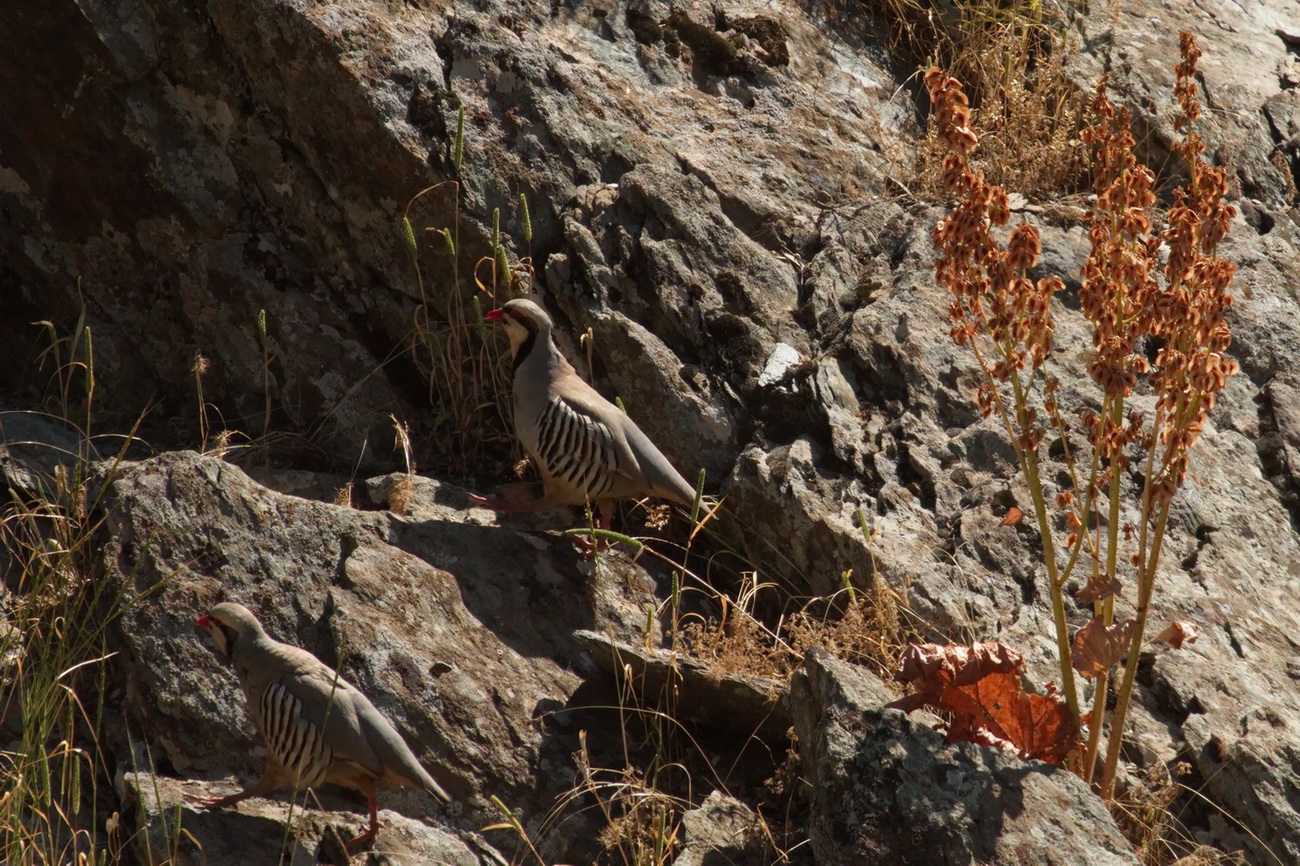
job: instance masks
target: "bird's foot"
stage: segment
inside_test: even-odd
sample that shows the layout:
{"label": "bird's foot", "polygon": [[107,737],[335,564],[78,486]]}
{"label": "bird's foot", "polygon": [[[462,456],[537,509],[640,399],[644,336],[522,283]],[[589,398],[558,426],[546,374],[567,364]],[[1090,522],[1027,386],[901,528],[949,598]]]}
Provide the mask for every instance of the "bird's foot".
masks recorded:
{"label": "bird's foot", "polygon": [[544,510],[550,506],[546,499],[538,499],[519,501],[491,498],[471,493],[469,497],[471,503],[499,512],[514,513]]}
{"label": "bird's foot", "polygon": [[631,540],[611,531],[612,517],[607,506],[600,509],[598,520],[588,526],[568,530],[564,533],[571,537],[576,547],[582,555],[589,557],[612,548],[617,541],[624,540]]}
{"label": "bird's foot", "polygon": [[603,552],[611,548],[615,542],[606,539],[585,534],[575,533],[571,537],[578,552],[585,557],[593,557],[599,552]]}
{"label": "bird's foot", "polygon": [[197,807],[206,810],[213,810],[225,808],[243,799],[241,795],[233,795],[221,797],[214,797],[194,794],[184,793],[182,798]]}
{"label": "bird's foot", "polygon": [[377,832],[377,826],[371,826],[367,831],[344,843],[345,848],[350,850],[365,847],[373,842]]}
{"label": "bird's foot", "polygon": [[491,498],[472,493],[467,495],[471,503],[496,511],[504,511],[511,510],[512,504],[503,500]]}

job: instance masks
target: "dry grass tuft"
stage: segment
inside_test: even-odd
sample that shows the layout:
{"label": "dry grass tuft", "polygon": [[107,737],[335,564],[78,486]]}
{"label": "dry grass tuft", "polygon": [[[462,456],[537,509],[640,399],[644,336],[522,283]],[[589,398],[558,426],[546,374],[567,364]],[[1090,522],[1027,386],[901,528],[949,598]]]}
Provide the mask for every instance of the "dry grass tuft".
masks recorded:
{"label": "dry grass tuft", "polygon": [[870,593],[857,592],[841,616],[836,618],[825,615],[815,616],[808,607],[795,615],[786,627],[789,643],[800,658],[815,645],[840,658],[872,669],[880,676],[889,679],[903,650],[913,637],[902,618],[903,598],[878,577]]}
{"label": "dry grass tuft", "polygon": [[685,652],[708,663],[710,674],[763,676],[780,679],[788,678],[811,647],[819,647],[842,659],[863,665],[887,678],[912,635],[901,616],[905,600],[882,579],[876,577],[869,592],[853,591],[842,608],[834,597],[813,599],[771,628],[757,618],[753,610],[757,592],[742,595],[736,604],[722,596],[723,614],[719,619],[693,620],[680,625],[680,645]]}
{"label": "dry grass tuft", "polygon": [[[1176,780],[1164,762],[1154,762],[1139,779],[1130,778],[1129,784],[1119,791],[1112,805],[1112,811],[1121,830],[1133,845],[1135,855],[1143,866],[1245,866],[1246,860],[1241,852],[1228,853],[1196,842],[1177,818],[1172,808],[1175,802],[1190,790]],[[1182,776],[1191,771],[1190,765],[1179,761],[1173,770]]]}
{"label": "dry grass tuft", "polygon": [[389,510],[398,515],[407,514],[414,491],[414,482],[416,467],[413,459],[411,441],[408,426],[390,414],[390,420],[394,430],[395,450],[400,451],[404,458],[405,474],[396,480],[389,491]]}
{"label": "dry grass tuft", "polygon": [[581,768],[584,785],[605,814],[606,822],[599,835],[600,846],[608,853],[619,855],[623,862],[653,866],[665,866],[674,860],[675,853],[680,846],[681,814],[691,805],[654,788],[636,769],[629,767],[620,772],[597,770],[584,764]]}
{"label": "dry grass tuft", "polygon": [[787,677],[797,663],[792,648],[747,612],[731,607],[720,619],[692,620],[681,625],[678,644],[684,652],[707,663],[707,670],[711,676],[742,675],[782,678]]}
{"label": "dry grass tuft", "polygon": [[[463,274],[460,263],[465,253],[460,236],[461,182],[450,180],[420,191],[408,202],[401,223],[413,261],[421,301],[414,314],[410,349],[417,366],[426,375],[434,418],[428,441],[436,447],[435,468],[462,476],[481,470],[490,457],[518,453],[510,423],[508,355],[486,326],[484,315],[489,309],[528,292],[534,280],[531,251],[532,225],[526,198],[520,195],[518,213],[523,243],[529,254],[512,261],[503,242],[500,208],[493,211],[488,253],[477,258],[470,274]],[[451,227],[425,227],[423,234],[436,239],[432,244],[420,244],[410,216],[416,203],[436,192],[445,200],[433,218],[451,220]],[[430,271],[448,275],[439,303],[427,292],[422,261],[431,260]],[[457,174],[465,152],[463,108],[452,153]],[[466,294],[467,278],[472,279],[473,288]]]}
{"label": "dry grass tuft", "polygon": [[[913,10],[910,27],[915,39],[926,33],[930,38],[917,62],[940,65],[965,84],[972,106],[972,127],[980,137],[981,151],[973,163],[993,184],[1015,189],[1028,196],[1046,197],[1081,191],[1086,177],[1088,149],[1079,136],[1086,112],[1086,96],[1067,76],[1063,65],[1078,46],[1062,7],[1033,0],[1002,2],[979,0],[938,15],[929,3],[896,1],[892,4]],[[927,200],[946,200],[941,168],[945,150],[932,124],[914,162],[914,192]],[[915,23],[916,6],[929,10],[924,27]]]}
{"label": "dry grass tuft", "polygon": [[1134,846],[1136,857],[1146,866],[1159,866],[1170,861],[1161,855],[1165,849],[1165,841],[1175,824],[1170,806],[1178,795],[1179,787],[1164,762],[1154,762],[1147,770],[1145,777],[1136,780],[1116,797],[1113,812],[1121,829]]}
{"label": "dry grass tuft", "polygon": [[408,513],[414,488],[411,476],[403,475],[394,482],[389,492],[388,501],[388,510],[397,515],[404,515]]}
{"label": "dry grass tuft", "polygon": [[[80,341],[58,338],[49,325],[60,407],[75,414],[60,419],[78,431],[81,443],[76,452],[60,452],[52,475],[36,474],[24,489],[10,488],[0,512],[0,744],[0,863],[19,864],[115,862],[120,839],[111,838],[118,817],[107,813],[114,794],[100,783],[114,770],[100,743],[110,658],[108,631],[123,611],[141,597],[113,594],[101,573],[99,542],[106,518],[99,501],[135,440],[140,422],[120,441],[120,451],[101,462],[89,433],[93,402],[94,368],[90,327],[79,328]],[[142,856],[160,863],[165,852],[141,851]],[[5,424],[0,416],[0,440]]]}
{"label": "dry grass tuft", "polygon": [[344,507],[353,507],[353,502],[352,497],[354,486],[353,482],[349,481],[337,490],[333,500],[333,504]]}

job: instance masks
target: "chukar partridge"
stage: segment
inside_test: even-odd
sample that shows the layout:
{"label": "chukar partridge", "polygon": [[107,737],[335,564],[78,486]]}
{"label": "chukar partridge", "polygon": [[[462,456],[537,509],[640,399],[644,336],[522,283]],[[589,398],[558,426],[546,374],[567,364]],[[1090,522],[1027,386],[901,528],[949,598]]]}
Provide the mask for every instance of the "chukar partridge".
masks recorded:
{"label": "chukar partridge", "polygon": [[600,525],[607,529],[611,516],[610,503],[615,499],[654,496],[689,505],[694,501],[695,490],[630,418],[579,377],[552,339],[553,321],[545,310],[528,299],[514,299],[486,314],[487,320],[504,324],[513,354],[513,399],[515,432],[538,468],[543,484],[542,498],[519,505],[475,498],[499,510],[535,510],[562,505],[582,505],[590,501],[600,506]]}
{"label": "chukar partridge", "polygon": [[425,791],[446,803],[451,798],[418,761],[400,735],[365,696],[309,652],[271,639],[251,611],[237,603],[223,602],[194,624],[208,630],[221,653],[238,674],[252,718],[265,738],[268,752],[264,774],[254,783],[234,795],[200,801],[210,808],[222,808],[281,786],[307,789],[329,781],[356,789],[367,795],[370,821],[368,831],[346,843],[350,846],[371,841],[378,830],[376,781],[386,781]]}

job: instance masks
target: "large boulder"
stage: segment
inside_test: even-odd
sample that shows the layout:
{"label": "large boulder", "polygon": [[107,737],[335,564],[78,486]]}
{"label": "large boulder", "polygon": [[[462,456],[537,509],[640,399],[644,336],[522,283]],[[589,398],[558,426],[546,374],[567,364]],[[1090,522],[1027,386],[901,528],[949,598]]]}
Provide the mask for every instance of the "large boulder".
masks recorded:
{"label": "large boulder", "polygon": [[1075,774],[1040,762],[1026,762],[1002,750],[965,743],[952,744],[930,727],[884,705],[893,697],[888,686],[870,673],[813,648],[793,678],[790,697],[805,773],[812,789],[811,840],[818,862],[862,866],[891,863],[916,864],[1098,864],[1137,864],[1130,847],[1103,804]]}
{"label": "large boulder", "polygon": [[[586,562],[566,540],[483,525],[487,513],[438,503],[440,499],[465,499],[463,492],[417,482],[405,515],[346,507],[275,492],[228,463],[188,451],[118,468],[105,492],[107,542],[104,548],[105,578],[125,606],[113,623],[122,694],[114,736],[141,738],[149,750],[123,746],[124,772],[179,775],[191,795],[232,793],[232,776],[255,779],[264,753],[233,672],[223,666],[192,622],[221,600],[238,600],[256,612],[271,635],[314,652],[370,697],[458,802],[444,809],[420,791],[383,790],[380,805],[451,831],[482,826],[495,812],[486,800],[493,795],[531,815],[545,810],[567,782],[554,764],[569,757],[550,748],[551,715],[564,707],[581,681],[574,671],[595,669],[573,632],[590,626],[629,641],[645,618],[640,605],[650,599],[617,556]],[[182,786],[170,782],[142,800],[149,776],[131,776],[124,784],[142,804],[140,819],[172,807]],[[186,811],[198,835],[213,820]],[[425,835],[405,836],[410,845],[424,844]],[[603,598],[597,615],[590,598]]]}

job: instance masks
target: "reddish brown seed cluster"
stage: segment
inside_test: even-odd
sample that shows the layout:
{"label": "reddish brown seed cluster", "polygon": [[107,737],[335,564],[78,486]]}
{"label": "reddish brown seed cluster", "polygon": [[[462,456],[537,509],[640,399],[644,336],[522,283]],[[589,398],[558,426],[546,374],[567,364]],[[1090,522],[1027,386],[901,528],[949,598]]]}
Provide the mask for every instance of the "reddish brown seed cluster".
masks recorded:
{"label": "reddish brown seed cluster", "polygon": [[[1187,451],[1196,440],[1218,393],[1239,367],[1226,353],[1231,335],[1223,316],[1233,303],[1227,290],[1236,268],[1214,253],[1236,211],[1224,201],[1228,191],[1227,172],[1204,161],[1205,143],[1190,125],[1202,115],[1195,75],[1200,52],[1193,36],[1183,33],[1175,94],[1182,114],[1175,126],[1187,133],[1176,149],[1189,165],[1189,185],[1177,191],[1163,231],[1154,229],[1152,214],[1156,201],[1154,173],[1135,158],[1130,112],[1111,104],[1103,78],[1091,103],[1095,123],[1080,134],[1092,148],[1096,202],[1091,213],[1090,250],[1079,295],[1083,312],[1093,327],[1093,352],[1088,374],[1102,389],[1108,407],[1133,394],[1140,377],[1148,376],[1158,400],[1155,423],[1162,449],[1152,502],[1165,503],[1186,477]],[[949,150],[943,161],[943,183],[959,201],[932,233],[937,252],[936,279],[951,294],[952,339],[971,346],[988,380],[979,385],[978,404],[986,418],[1000,406],[999,386],[1023,371],[1038,372],[1052,348],[1051,296],[1063,287],[1059,278],[1028,279],[1040,253],[1038,230],[1024,222],[1011,230],[1004,249],[992,232],[1010,221],[1007,193],[969,165],[979,138],[971,128],[971,111],[959,82],[935,67],[925,73],[939,138]],[[1122,469],[1129,445],[1144,439],[1146,418],[1103,411],[1086,413],[1082,420],[1090,440],[1111,473]],[[1032,408],[1020,406],[1017,446],[1036,448],[1044,433]],[[1055,382],[1049,378],[1041,397],[1048,416],[1056,417]],[[1153,368],[1146,351],[1159,345]],[[1161,266],[1162,246],[1168,258]]]}
{"label": "reddish brown seed cluster", "polygon": [[[959,344],[971,343],[977,333],[991,338],[994,355],[986,358],[975,345],[977,358],[992,380],[1006,382],[1019,372],[1039,369],[1051,351],[1054,331],[1050,307],[1051,296],[1064,286],[1057,276],[1031,281],[1025,274],[1036,264],[1041,251],[1038,229],[1023,222],[1011,231],[1005,249],[994,237],[990,229],[1009,223],[1011,210],[1005,189],[987,182],[982,172],[971,169],[968,158],[979,142],[970,125],[970,109],[959,82],[934,67],[926,73],[939,139],[950,149],[943,162],[943,184],[961,200],[932,234],[937,251],[936,278],[951,294],[952,339]],[[1030,408],[1022,421],[1018,444],[1027,449],[1036,448],[1045,432]],[[985,418],[994,412],[999,395],[992,381],[981,383],[976,399]]]}
{"label": "reddish brown seed cluster", "polygon": [[967,156],[974,151],[978,144],[978,138],[970,127],[971,117],[968,100],[959,82],[936,67],[932,67],[926,73],[924,81],[930,93],[937,130],[940,138],[952,155]]}
{"label": "reddish brown seed cluster", "polygon": [[[1149,212],[1155,201],[1154,174],[1134,157],[1130,115],[1127,109],[1115,110],[1108,97],[1105,78],[1101,79],[1091,106],[1097,123],[1080,134],[1094,149],[1094,187],[1097,195],[1090,232],[1091,251],[1084,268],[1080,297],[1082,311],[1092,324],[1094,356],[1088,370],[1108,398],[1126,399],[1136,386],[1138,376],[1149,371],[1139,341],[1149,333],[1149,308],[1158,288],[1152,265],[1159,246],[1150,242],[1151,223]],[[1121,461],[1127,436],[1109,415],[1084,420],[1091,429],[1090,439],[1108,462]]]}
{"label": "reddish brown seed cluster", "polygon": [[1206,416],[1228,379],[1240,370],[1236,361],[1226,355],[1232,336],[1224,317],[1234,300],[1227,291],[1237,266],[1216,255],[1217,244],[1225,237],[1236,209],[1224,201],[1229,189],[1226,169],[1208,164],[1203,157],[1206,145],[1190,124],[1201,116],[1195,65],[1201,53],[1191,33],[1183,32],[1180,41],[1182,60],[1176,70],[1175,94],[1183,113],[1176,126],[1187,131],[1184,140],[1175,146],[1189,166],[1189,183],[1176,191],[1163,239],[1170,253],[1164,272],[1166,285],[1156,300],[1152,332],[1166,341],[1157,355],[1153,383],[1158,397],[1157,410],[1170,420],[1162,429],[1164,460],[1153,499],[1166,502],[1184,482],[1188,465],[1187,451],[1201,434]]}
{"label": "reddish brown seed cluster", "polygon": [[1175,97],[1183,111],[1175,121],[1175,128],[1179,130],[1187,128],[1201,116],[1199,101],[1197,97],[1198,89],[1195,79],[1198,62],[1202,54],[1196,42],[1194,35],[1187,31],[1181,31],[1180,36],[1180,62],[1175,69],[1176,74]]}

